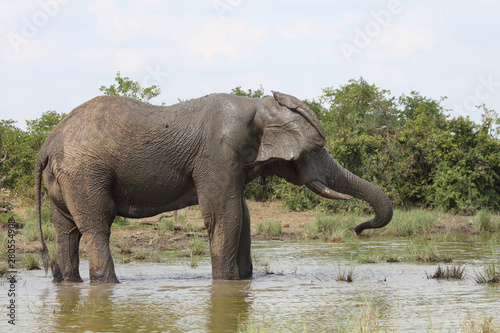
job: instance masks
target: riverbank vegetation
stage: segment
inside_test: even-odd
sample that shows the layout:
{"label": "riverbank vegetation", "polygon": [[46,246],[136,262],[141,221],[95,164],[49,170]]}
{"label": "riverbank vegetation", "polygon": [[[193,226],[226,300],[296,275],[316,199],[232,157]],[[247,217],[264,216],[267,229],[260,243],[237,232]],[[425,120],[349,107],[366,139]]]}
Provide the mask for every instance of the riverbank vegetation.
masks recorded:
{"label": "riverbank vegetation", "polygon": [[[500,210],[500,118],[497,113],[483,105],[477,106],[477,112],[482,114],[481,123],[476,123],[464,116],[450,116],[450,111],[443,106],[445,99],[436,100],[426,97],[415,91],[399,96],[393,96],[390,92],[360,78],[339,87],[326,87],[319,97],[305,101],[318,116],[325,130],[327,147],[339,163],[356,174],[381,187],[389,196],[395,207],[402,208],[438,209],[447,212],[470,215],[482,210]],[[0,177],[5,176],[4,186],[13,193],[32,200],[33,194],[35,156],[46,137],[69,109],[62,112],[50,111],[43,112],[40,118],[27,121],[25,130],[18,127],[14,120],[0,119],[0,131],[3,141],[3,150],[9,148],[9,155],[0,170]],[[264,186],[255,181],[248,185],[246,191],[247,198],[259,201],[278,199],[289,209],[295,211],[317,209],[324,211],[368,211],[369,207],[361,201],[339,202],[322,199],[305,188],[292,185],[276,177],[270,177]],[[116,85],[99,88],[104,94],[129,96],[147,102],[161,93],[157,86],[143,88],[136,82],[117,73]],[[237,86],[230,93],[250,97],[262,97],[267,96],[263,88],[245,90]]]}
{"label": "riverbank vegetation", "polygon": [[[420,237],[429,241],[437,234],[491,234],[493,240],[498,239],[500,225],[500,116],[482,104],[476,110],[482,113],[481,123],[476,123],[464,116],[452,116],[444,106],[444,99],[434,100],[414,91],[406,95],[397,96],[360,78],[338,87],[326,87],[319,97],[305,101],[318,116],[325,130],[327,147],[339,163],[358,175],[380,186],[389,196],[395,208],[393,222],[381,229],[369,231],[365,237]],[[305,241],[316,239],[329,242],[343,242],[355,236],[353,230],[355,225],[370,218],[371,208],[361,200],[333,201],[320,198],[304,187],[295,186],[277,177],[269,177],[263,186],[254,180],[245,188],[250,204],[253,237],[259,239],[295,239]],[[22,244],[22,252],[34,253],[38,246],[38,234],[34,212],[34,168],[36,155],[48,134],[66,114],[47,110],[37,119],[27,121],[25,129],[19,128],[14,120],[0,119],[1,148],[0,157],[5,156],[6,147],[10,151],[0,168],[0,179],[5,178],[0,203],[0,227],[5,228],[10,215],[20,222],[18,240]],[[111,241],[113,254],[117,261],[144,260],[160,261],[185,255],[195,265],[198,257],[207,252],[200,240],[207,240],[200,214],[196,207],[182,210],[173,215],[137,220],[117,218],[113,226]],[[115,85],[99,88],[105,95],[126,95],[146,102],[160,94],[158,87],[141,88],[138,83],[118,74]],[[42,211],[44,233],[52,258],[55,252],[55,232],[50,221],[50,207],[46,198]],[[430,244],[426,247],[415,246],[410,252],[414,260],[445,262]],[[358,261],[394,261],[409,260],[407,255],[403,256],[396,253],[375,253]],[[230,92],[242,96],[259,98],[266,95],[263,88],[245,90],[238,86]],[[25,256],[25,267],[35,267],[34,257]],[[6,257],[5,246],[1,248],[0,258],[2,262]],[[6,233],[1,233],[1,243],[6,245]]]}

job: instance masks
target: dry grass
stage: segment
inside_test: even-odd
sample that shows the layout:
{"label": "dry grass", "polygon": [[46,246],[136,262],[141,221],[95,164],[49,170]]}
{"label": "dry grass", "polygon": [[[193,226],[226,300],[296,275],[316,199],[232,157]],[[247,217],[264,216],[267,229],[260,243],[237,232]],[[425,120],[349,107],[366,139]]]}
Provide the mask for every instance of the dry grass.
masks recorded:
{"label": "dry grass", "polygon": [[457,266],[453,265],[451,266],[447,266],[444,268],[440,265],[439,264],[434,274],[428,274],[426,273],[428,279],[455,279],[460,280],[465,278],[465,267],[463,266]]}

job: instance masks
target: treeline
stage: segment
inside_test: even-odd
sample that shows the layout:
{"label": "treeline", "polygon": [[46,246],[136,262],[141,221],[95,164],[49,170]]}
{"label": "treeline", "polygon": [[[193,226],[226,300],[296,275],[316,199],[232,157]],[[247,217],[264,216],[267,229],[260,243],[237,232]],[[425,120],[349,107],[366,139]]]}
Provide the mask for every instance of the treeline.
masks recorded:
{"label": "treeline", "polygon": [[[324,128],[330,152],[342,165],[358,175],[378,185],[389,195],[396,207],[421,207],[438,208],[455,213],[470,214],[480,209],[500,210],[500,119],[495,111],[487,109],[484,105],[478,107],[478,111],[482,112],[482,122],[478,124],[465,117],[448,117],[441,100],[434,100],[421,96],[417,91],[396,98],[388,91],[369,84],[361,78],[338,88],[325,88],[320,98],[305,101],[317,114]],[[40,118],[27,122],[26,130],[19,129],[12,120],[0,120],[0,131],[2,135],[4,148],[9,148],[9,156],[0,170],[0,177],[6,176],[4,187],[30,198],[33,194],[35,157],[45,138],[64,115],[53,111],[47,111]],[[282,199],[284,204],[292,210],[302,210],[318,207],[323,210],[356,209],[365,208],[363,201],[341,202],[322,199],[305,188],[292,185],[276,177],[270,177],[263,186],[254,181],[248,185],[246,191],[247,197],[255,200]],[[101,91],[109,95],[127,95],[126,84],[137,83],[118,74],[116,80],[119,86],[101,87]],[[265,93],[262,87],[256,90],[244,90],[237,86],[231,93],[251,97],[263,97]],[[133,84],[135,92],[142,92],[141,88]]]}
{"label": "treeline", "polygon": [[[407,207],[438,208],[455,213],[470,214],[480,209],[500,209],[500,119],[495,111],[487,109],[484,105],[478,106],[478,112],[482,112],[482,122],[478,124],[465,117],[448,117],[441,100],[428,99],[415,92],[396,98],[388,91],[369,84],[361,78],[338,88],[326,88],[318,99],[306,102],[317,114],[324,128],[327,140],[327,147],[340,164],[356,174],[380,186],[390,197],[395,207]],[[344,208],[348,209],[359,208],[351,203],[337,202],[321,199],[303,187],[298,187],[274,178],[263,187],[254,182],[247,187],[247,195],[255,199],[281,198],[289,209],[297,210],[308,209],[318,206],[325,210]],[[237,87],[232,93],[260,98],[264,93],[263,89],[244,91]]]}

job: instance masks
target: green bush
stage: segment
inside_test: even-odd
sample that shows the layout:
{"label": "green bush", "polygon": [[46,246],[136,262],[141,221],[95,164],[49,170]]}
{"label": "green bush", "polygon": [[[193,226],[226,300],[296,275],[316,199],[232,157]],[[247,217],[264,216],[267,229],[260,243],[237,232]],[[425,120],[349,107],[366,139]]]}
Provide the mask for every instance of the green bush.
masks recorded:
{"label": "green bush", "polygon": [[[390,197],[394,205],[401,208],[438,208],[448,212],[464,214],[473,214],[480,209],[500,210],[500,118],[496,112],[480,105],[477,112],[482,112],[482,120],[478,124],[465,117],[448,117],[442,104],[444,99],[436,100],[424,97],[415,91],[398,97],[360,78],[339,87],[326,87],[317,100],[305,101],[318,116],[324,128],[327,147],[339,163],[357,175],[381,187]],[[2,150],[9,149],[9,156],[0,169],[0,177],[6,176],[4,187],[29,198],[33,198],[34,168],[36,155],[48,134],[65,115],[49,110],[36,120],[27,121],[26,130],[19,129],[13,120],[0,119],[0,131],[3,141]],[[264,186],[253,180],[246,188],[246,198],[263,201],[275,198],[281,199],[286,207],[296,211],[317,208],[331,212],[356,210],[366,212],[370,210],[367,204],[360,200],[344,202],[321,199],[303,186],[295,186],[275,176],[266,178]],[[160,93],[158,87],[143,88],[136,82],[117,73],[116,84],[109,87],[102,86],[100,90],[109,95],[127,95],[147,102]],[[230,92],[240,96],[259,98],[266,96],[263,88],[245,90],[238,86]]]}

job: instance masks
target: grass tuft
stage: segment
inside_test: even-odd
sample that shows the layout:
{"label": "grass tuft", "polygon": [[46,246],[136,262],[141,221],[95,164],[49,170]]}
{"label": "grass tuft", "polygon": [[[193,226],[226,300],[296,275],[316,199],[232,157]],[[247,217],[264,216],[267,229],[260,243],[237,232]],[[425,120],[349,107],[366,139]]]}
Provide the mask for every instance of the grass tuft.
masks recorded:
{"label": "grass tuft", "polygon": [[489,262],[484,264],[481,272],[475,272],[474,280],[479,284],[495,284],[500,283],[500,266],[498,260],[494,259]]}
{"label": "grass tuft", "polygon": [[478,212],[475,218],[475,223],[474,221],[475,226],[478,231],[483,231],[492,233],[500,231],[500,216],[496,215],[487,209],[483,209]]}
{"label": "grass tuft", "polygon": [[353,282],[355,278],[354,271],[354,266],[350,265],[343,267],[339,264],[339,268],[338,273],[336,277],[336,281],[349,282]]}
{"label": "grass tuft", "polygon": [[317,215],[313,224],[305,225],[300,238],[305,240],[318,239],[323,239],[327,241],[340,242],[347,236],[353,234],[354,227],[359,223],[360,217],[357,213],[338,213],[340,214],[324,215]]}
{"label": "grass tuft", "polygon": [[159,230],[159,234],[162,235],[166,235],[175,230],[175,219],[173,218],[162,218]]}
{"label": "grass tuft", "polygon": [[416,245],[410,242],[409,247],[409,252],[412,254],[416,261],[425,262],[443,262],[447,263],[452,262],[451,258],[440,253],[437,247],[434,243],[429,243],[422,245]]}
{"label": "grass tuft", "polygon": [[32,253],[28,253],[24,255],[24,258],[21,264],[22,267],[27,270],[33,270],[40,269],[40,263],[36,256]]}
{"label": "grass tuft", "polygon": [[417,209],[406,211],[407,210],[396,209],[391,222],[383,228],[377,231],[380,235],[394,237],[405,237],[427,235],[431,233],[437,222],[439,215],[436,211],[432,211]]}
{"label": "grass tuft", "polygon": [[494,319],[492,316],[488,316],[484,314],[481,315],[477,314],[473,317],[469,312],[464,321],[460,323],[460,332],[469,333],[474,333],[478,332],[487,333],[493,333],[497,332],[500,328],[494,323]]}
{"label": "grass tuft", "polygon": [[206,254],[206,246],[205,241],[203,237],[195,236],[193,236],[190,240],[190,244],[191,254],[194,256],[201,256]]}
{"label": "grass tuft", "polygon": [[457,279],[459,280],[464,279],[465,275],[465,267],[463,266],[447,266],[444,268],[440,265],[439,264],[434,274],[428,274],[426,273],[428,279]]}
{"label": "grass tuft", "polygon": [[267,238],[271,238],[279,236],[283,233],[283,228],[280,222],[278,221],[264,220],[266,221],[259,222],[256,226],[256,233],[262,236]]}

